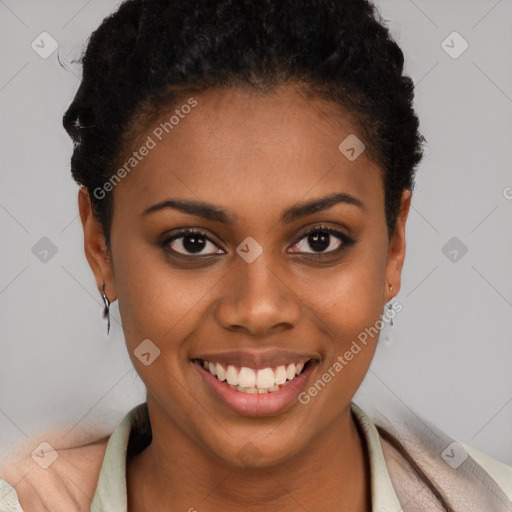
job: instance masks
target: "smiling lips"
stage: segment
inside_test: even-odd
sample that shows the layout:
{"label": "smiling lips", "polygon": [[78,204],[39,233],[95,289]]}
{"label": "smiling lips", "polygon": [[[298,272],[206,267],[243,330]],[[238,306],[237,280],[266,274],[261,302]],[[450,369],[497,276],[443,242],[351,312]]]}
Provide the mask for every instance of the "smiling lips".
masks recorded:
{"label": "smiling lips", "polygon": [[307,364],[303,362],[292,363],[285,365],[256,369],[245,366],[241,366],[227,365],[222,363],[203,360],[201,358],[200,364],[221,382],[225,382],[231,388],[244,393],[271,393],[277,391],[301,374]]}
{"label": "smiling lips", "polygon": [[322,358],[318,352],[298,352],[275,347],[267,349],[243,349],[195,354],[191,360],[195,369],[199,373],[202,382],[208,390],[223,405],[238,415],[253,417],[260,417],[279,414],[296,404],[299,393],[304,389]]}

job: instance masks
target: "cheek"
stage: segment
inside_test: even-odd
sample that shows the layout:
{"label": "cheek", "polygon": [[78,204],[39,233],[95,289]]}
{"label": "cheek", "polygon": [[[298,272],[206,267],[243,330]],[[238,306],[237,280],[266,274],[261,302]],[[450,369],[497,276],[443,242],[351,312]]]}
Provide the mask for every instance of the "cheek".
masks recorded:
{"label": "cheek", "polygon": [[320,375],[332,382],[331,393],[327,393],[320,399],[324,401],[337,400],[341,397],[347,400],[353,395],[366,375],[376,349],[381,327],[380,319],[383,312],[382,287],[385,277],[386,255],[377,244],[356,251],[336,270],[318,280],[310,280],[308,285],[314,298],[315,311],[321,320],[319,324],[330,341],[325,354],[325,362]]}
{"label": "cheek", "polygon": [[309,278],[305,283],[306,295],[310,297],[309,305],[319,320],[315,322],[324,333],[324,338],[330,340],[325,346],[325,360],[316,378],[328,382],[329,393],[317,392],[324,385],[313,385],[306,391],[318,401],[317,407],[338,410],[333,404],[349,402],[367,373],[376,349],[381,326],[380,321],[383,312],[382,291],[382,283],[385,276],[385,258],[381,261],[374,258],[366,258],[360,253],[352,258],[348,258],[338,269],[321,275],[321,278]]}
{"label": "cheek", "polygon": [[151,339],[161,348],[176,340],[183,339],[192,329],[208,300],[208,293],[222,277],[206,269],[200,270],[177,270],[169,265],[160,249],[148,250],[147,246],[134,246],[127,246],[120,257],[115,258],[115,277],[120,311],[127,344],[132,350],[144,339]]}
{"label": "cheek", "polygon": [[[350,338],[355,337],[367,327],[374,324],[383,311],[382,287],[385,277],[385,258],[365,257],[364,251],[358,251],[349,257],[340,265],[324,271],[318,271],[314,274],[306,273],[298,280],[303,288],[302,296],[307,297],[306,301],[322,321],[320,325],[324,325],[336,339],[346,343]],[[378,254],[376,247],[374,254]]]}

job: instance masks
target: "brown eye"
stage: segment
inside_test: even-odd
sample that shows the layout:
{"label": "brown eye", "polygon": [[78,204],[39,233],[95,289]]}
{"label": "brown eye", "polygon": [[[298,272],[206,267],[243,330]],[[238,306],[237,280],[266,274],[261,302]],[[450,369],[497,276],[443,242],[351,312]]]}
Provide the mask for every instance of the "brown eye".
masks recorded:
{"label": "brown eye", "polygon": [[217,254],[221,254],[224,252],[216,246],[208,237],[204,232],[195,230],[187,229],[174,234],[165,240],[162,245],[169,248],[174,252],[186,256],[199,256]]}
{"label": "brown eye", "polygon": [[[327,227],[318,226],[307,231],[297,243],[293,247],[293,252],[296,252],[308,254],[329,254],[342,251],[346,247],[351,245],[355,242],[349,237],[343,233]],[[306,250],[308,247],[312,249],[311,251]]]}

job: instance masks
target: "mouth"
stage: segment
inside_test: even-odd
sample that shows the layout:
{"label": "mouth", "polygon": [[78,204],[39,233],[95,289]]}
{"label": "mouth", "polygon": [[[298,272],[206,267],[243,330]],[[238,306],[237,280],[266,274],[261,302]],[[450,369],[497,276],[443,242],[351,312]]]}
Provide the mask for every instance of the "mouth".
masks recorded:
{"label": "mouth", "polygon": [[260,394],[277,392],[294,380],[300,375],[306,371],[311,364],[313,364],[313,359],[310,359],[305,362],[299,362],[276,366],[270,366],[261,369],[242,366],[229,365],[222,363],[197,359],[196,361],[207,371],[219,381],[224,382],[232,389],[243,393],[252,394]]}
{"label": "mouth", "polygon": [[243,362],[233,356],[229,362],[223,361],[215,361],[211,355],[208,359],[196,358],[191,360],[208,392],[234,413],[245,416],[266,416],[278,414],[298,403],[298,397],[300,393],[306,386],[315,368],[319,364],[319,360],[313,358],[309,359],[299,355],[295,361],[288,355],[286,359],[282,358],[274,358],[274,364],[270,363],[270,358],[263,360],[257,360],[246,358]]}

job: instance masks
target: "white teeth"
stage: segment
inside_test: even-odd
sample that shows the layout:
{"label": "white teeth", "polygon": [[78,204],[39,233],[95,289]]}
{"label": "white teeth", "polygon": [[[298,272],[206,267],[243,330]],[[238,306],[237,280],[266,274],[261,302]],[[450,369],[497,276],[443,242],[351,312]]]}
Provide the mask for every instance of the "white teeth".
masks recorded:
{"label": "white teeth", "polygon": [[286,372],[287,378],[288,380],[292,380],[295,377],[296,373],[296,365],[292,363],[293,364],[289,364],[286,368]]}
{"label": "white teeth", "polygon": [[226,373],[223,367],[218,363],[217,362],[215,367],[216,371],[216,375],[217,377],[220,381],[224,381],[226,378]]}
{"label": "white teeth", "polygon": [[228,383],[235,386],[239,384],[238,372],[234,366],[230,365],[229,365],[227,370],[226,377]]}
{"label": "white teeth", "polygon": [[258,371],[256,379],[256,386],[261,389],[268,388],[275,385],[275,380],[274,373],[271,368],[266,368]]}
{"label": "white teeth", "polygon": [[240,386],[247,388],[254,388],[256,381],[256,376],[255,372],[251,369],[243,366],[240,370],[238,377],[238,382]]}
{"label": "white teeth", "polygon": [[225,381],[232,389],[251,394],[273,392],[278,390],[301,373],[304,368],[305,364],[301,363],[278,366],[275,370],[269,367],[263,369],[257,370],[247,367],[241,367],[238,371],[236,366],[230,365],[226,368],[219,363],[214,363],[206,361],[202,361],[202,366],[221,381]]}
{"label": "white teeth", "polygon": [[275,372],[275,383],[276,385],[280,385],[285,383],[287,379],[286,369],[285,366],[278,366]]}

